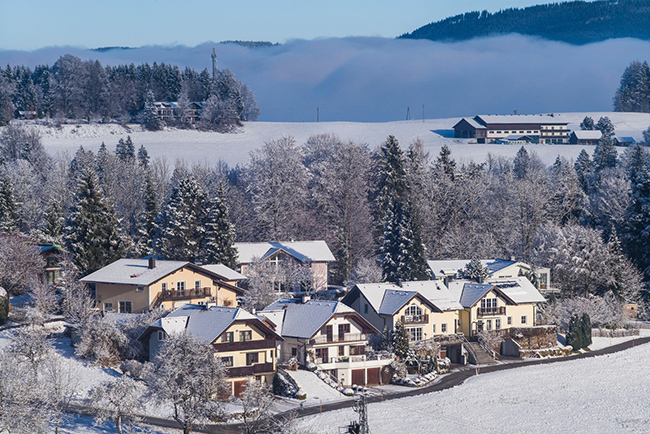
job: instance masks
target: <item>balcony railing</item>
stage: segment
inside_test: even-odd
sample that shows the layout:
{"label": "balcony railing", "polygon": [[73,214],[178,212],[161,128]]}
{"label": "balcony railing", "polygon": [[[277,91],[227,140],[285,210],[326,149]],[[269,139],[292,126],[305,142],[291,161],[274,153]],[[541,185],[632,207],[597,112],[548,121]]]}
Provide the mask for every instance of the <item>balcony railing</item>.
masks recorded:
{"label": "balcony railing", "polygon": [[354,341],[363,341],[367,340],[367,335],[363,334],[351,333],[347,333],[343,335],[334,335],[330,336],[324,335],[320,335],[310,340],[310,345],[318,344],[331,343],[349,342]]}
{"label": "balcony railing", "polygon": [[236,351],[246,350],[263,349],[274,349],[276,346],[276,339],[265,339],[263,340],[237,341],[231,342],[220,342],[213,344],[214,349],[219,352]]}
{"label": "balcony railing", "polygon": [[503,306],[499,307],[481,308],[478,309],[478,315],[479,317],[486,316],[505,315],[506,313],[506,308]]}
{"label": "balcony railing", "polygon": [[205,287],[203,288],[193,288],[182,290],[167,290],[162,292],[162,300],[175,300],[188,299],[200,297],[211,297],[211,287]]}
{"label": "balcony railing", "polygon": [[401,320],[402,324],[406,325],[413,324],[427,324],[429,321],[429,316],[430,315],[427,314],[423,315],[413,315],[401,316]]}
{"label": "balcony railing", "polygon": [[274,367],[272,361],[267,363],[263,363],[255,364],[250,366],[238,367],[232,367],[228,368],[228,377],[242,377],[274,372]]}

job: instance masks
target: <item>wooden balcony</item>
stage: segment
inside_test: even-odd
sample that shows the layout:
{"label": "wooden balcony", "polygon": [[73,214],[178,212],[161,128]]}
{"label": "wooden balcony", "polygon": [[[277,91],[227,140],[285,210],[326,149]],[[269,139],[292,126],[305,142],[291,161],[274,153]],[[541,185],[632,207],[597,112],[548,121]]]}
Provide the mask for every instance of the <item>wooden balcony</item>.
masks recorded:
{"label": "wooden balcony", "polygon": [[210,287],[205,287],[203,288],[193,288],[182,290],[168,290],[162,292],[162,301],[175,300],[183,300],[195,298],[203,298],[212,296]]}
{"label": "wooden balcony", "polygon": [[237,341],[233,342],[220,342],[213,344],[215,351],[220,352],[240,351],[244,350],[267,349],[276,349],[276,339],[265,339],[263,340]]}
{"label": "wooden balcony", "polygon": [[330,336],[324,335],[320,335],[309,341],[310,345],[330,343],[350,342],[357,341],[366,341],[368,336],[364,334],[352,333],[347,333],[343,335],[334,335]]}
{"label": "wooden balcony", "polygon": [[506,314],[506,310],[505,306],[500,306],[502,307],[479,308],[478,309],[478,314],[477,312],[478,317],[489,316],[507,315]]}
{"label": "wooden balcony", "polygon": [[423,315],[415,315],[401,316],[401,320],[402,324],[406,325],[417,324],[428,324],[429,322],[429,316],[430,315],[427,314]]}
{"label": "wooden balcony", "polygon": [[228,377],[232,378],[235,377],[242,377],[270,373],[275,372],[274,367],[272,362],[267,363],[263,363],[255,364],[250,366],[236,367],[232,367],[228,368]]}

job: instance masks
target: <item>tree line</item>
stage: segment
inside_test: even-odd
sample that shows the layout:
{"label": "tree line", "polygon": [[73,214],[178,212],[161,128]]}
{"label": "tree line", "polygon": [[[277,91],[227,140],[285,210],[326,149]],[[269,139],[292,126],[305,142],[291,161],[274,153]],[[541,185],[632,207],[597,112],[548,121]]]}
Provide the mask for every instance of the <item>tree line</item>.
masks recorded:
{"label": "tree line", "polygon": [[[184,107],[191,102],[204,102],[214,123],[217,116],[219,122],[232,124],[256,119],[259,113],[254,95],[247,85],[237,80],[233,72],[227,69],[218,71],[214,78],[206,68],[200,72],[188,67],[182,69],[175,65],[160,63],[133,65],[104,66],[97,60],[84,61],[72,55],[63,55],[52,66],[39,65],[32,69],[21,65],[0,69],[0,125],[5,125],[13,119],[19,118],[21,113],[27,113],[32,117],[53,119],[59,121],[84,119],[91,121],[145,122],[151,111],[151,102],[156,101],[173,101]],[[179,120],[175,126],[184,127],[189,126],[185,120]],[[206,122],[203,126],[210,129],[210,123]]]}

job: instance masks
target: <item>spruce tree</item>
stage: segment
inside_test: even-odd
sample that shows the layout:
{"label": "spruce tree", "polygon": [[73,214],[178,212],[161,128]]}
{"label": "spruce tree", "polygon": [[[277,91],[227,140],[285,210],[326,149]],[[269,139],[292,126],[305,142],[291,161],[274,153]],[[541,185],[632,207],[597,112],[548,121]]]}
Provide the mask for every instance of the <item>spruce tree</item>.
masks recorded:
{"label": "spruce tree", "polygon": [[153,91],[149,90],[146,94],[145,99],[144,109],[142,114],[143,124],[146,129],[150,131],[159,131],[162,127],[162,123],[158,116],[157,111],[155,105],[155,97]]}
{"label": "spruce tree", "polygon": [[126,140],[122,139],[119,140],[116,146],[115,154],[121,160],[127,162],[131,162],[135,161],[135,146],[129,134]]}
{"label": "spruce tree", "polygon": [[137,154],[138,162],[145,170],[149,167],[150,157],[144,145],[141,145],[139,149]]}
{"label": "spruce tree", "polygon": [[601,131],[603,138],[607,138],[611,139],[614,134],[615,129],[613,124],[609,118],[606,116],[600,118],[595,127],[595,129]]}
{"label": "spruce tree", "polygon": [[463,277],[469,279],[477,281],[478,283],[482,283],[485,279],[489,277],[489,271],[487,267],[483,265],[479,258],[472,258],[469,263],[467,263],[465,268],[461,273]]}
{"label": "spruce tree", "polygon": [[571,316],[567,332],[566,333],[566,344],[571,345],[574,350],[577,351],[583,347],[583,335],[582,337],[583,330],[581,317],[575,314]]}
{"label": "spruce tree", "polygon": [[236,236],[234,227],[229,219],[227,207],[223,198],[223,192],[220,188],[220,195],[208,202],[208,210],[205,223],[205,234],[202,241],[202,246],[201,253],[204,255],[202,259],[204,263],[220,263],[234,269],[237,263],[237,251],[234,245]]}
{"label": "spruce tree", "polygon": [[531,164],[531,158],[528,152],[523,145],[521,146],[516,155],[513,161],[513,173],[517,179],[523,179],[528,178]]}
{"label": "spruce tree", "polygon": [[18,228],[18,220],[17,205],[14,199],[13,187],[6,173],[3,173],[2,178],[0,181],[0,232],[15,232]]}
{"label": "spruce tree", "polygon": [[153,183],[149,174],[146,175],[143,194],[144,202],[144,209],[140,217],[140,226],[138,232],[138,240],[136,248],[137,255],[146,256],[154,254],[154,241],[156,237],[158,229],[157,223],[158,209],[157,194]]}
{"label": "spruce tree", "polygon": [[589,117],[590,116],[586,116],[580,124],[580,129],[583,130],[594,130],[595,128],[595,124],[593,118]]}
{"label": "spruce tree", "polygon": [[612,169],[616,167],[617,161],[617,152],[615,147],[611,138],[603,134],[603,136],[594,149],[594,154],[593,159],[595,172],[597,175],[607,169]]}
{"label": "spruce tree", "polygon": [[9,308],[9,297],[7,292],[4,288],[0,287],[0,326],[6,323],[8,318]]}
{"label": "spruce tree", "polygon": [[586,312],[582,314],[580,319],[581,335],[582,341],[581,348],[585,348],[592,344],[592,329],[590,317]]}
{"label": "spruce tree", "polygon": [[650,263],[650,167],[648,150],[638,145],[632,148],[627,159],[627,176],[630,182],[631,190],[630,202],[625,223],[625,239],[628,253],[631,259],[645,272],[646,276],[650,275],[649,271]]}
{"label": "spruce tree", "polygon": [[43,233],[48,241],[56,243],[61,243],[65,224],[65,220],[63,214],[63,209],[57,200],[53,200],[48,207],[45,214],[45,225],[43,228]]}
{"label": "spruce tree", "polygon": [[584,192],[587,193],[591,190],[591,183],[593,175],[594,170],[593,163],[588,153],[583,149],[579,154],[574,164],[574,168],[581,186]]}
{"label": "spruce tree", "polygon": [[69,252],[73,255],[73,259],[82,274],[88,274],[122,257],[128,249],[128,243],[119,231],[119,222],[113,207],[104,196],[96,172],[87,169],[80,177],[75,196],[65,228],[65,241]]}
{"label": "spruce tree", "polygon": [[193,262],[201,260],[202,256],[201,249],[201,241],[205,234],[206,196],[195,178],[191,176],[187,176],[180,179],[173,189],[169,200],[159,218],[159,231],[155,245],[155,249],[162,258],[173,260],[181,260]]}
{"label": "spruce tree", "polygon": [[392,338],[393,352],[400,358],[404,358],[409,349],[409,338],[407,334],[406,330],[403,324],[399,320],[395,324],[394,330],[392,334]]}

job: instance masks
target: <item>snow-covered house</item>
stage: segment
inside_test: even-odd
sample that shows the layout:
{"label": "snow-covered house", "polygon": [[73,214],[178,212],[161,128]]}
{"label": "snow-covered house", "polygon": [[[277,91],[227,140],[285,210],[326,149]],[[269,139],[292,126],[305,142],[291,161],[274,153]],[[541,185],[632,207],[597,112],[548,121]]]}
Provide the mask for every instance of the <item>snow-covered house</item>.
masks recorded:
{"label": "snow-covered house", "polygon": [[259,381],[271,384],[276,368],[278,345],[283,339],[273,330],[273,326],[241,308],[227,307],[210,307],[198,305],[184,305],[150,325],[138,339],[148,343],[150,360],[154,359],[165,339],[172,334],[186,332],[213,346],[215,351],[215,356],[220,358],[228,368],[228,378],[231,394],[239,397],[247,381]]}
{"label": "snow-covered house", "polygon": [[61,279],[61,274],[62,268],[60,264],[61,259],[65,251],[60,245],[52,243],[39,243],[38,246],[41,256],[45,259],[44,280],[45,284],[54,286],[59,284]]}
{"label": "snow-covered house", "polygon": [[[494,278],[508,278],[529,275],[532,269],[530,265],[520,261],[500,259],[482,259],[481,264],[487,268],[489,277]],[[427,261],[433,279],[448,280],[459,278],[461,273],[470,261],[468,258],[461,260],[431,260]],[[545,267],[535,267],[535,273],[539,289],[542,290],[550,289],[550,269]]]}
{"label": "snow-covered house", "polygon": [[314,363],[320,371],[328,372],[339,383],[345,386],[355,385],[374,385],[381,383],[381,368],[390,363],[391,358],[367,357],[366,350],[370,336],[378,334],[379,330],[366,320],[358,313],[341,302],[314,300],[303,303],[296,299],[284,299],[271,304],[258,313],[277,325],[277,330],[283,338],[279,360],[285,362],[293,358],[303,365]]}
{"label": "snow-covered house", "polygon": [[150,258],[148,259],[120,259],[81,279],[81,281],[89,284],[94,291],[97,308],[111,312],[130,313],[149,311],[160,307],[170,310],[188,303],[212,303],[222,306],[237,306],[237,297],[244,292],[235,285],[236,281],[241,280],[244,276],[222,265],[213,265],[201,266],[185,261],[158,260]]}
{"label": "snow-covered house", "polygon": [[[254,243],[234,243],[238,253],[238,266],[241,273],[246,275],[250,265],[258,261],[263,261],[273,264],[279,272],[298,265],[307,265],[310,269],[312,285],[314,291],[327,289],[328,279],[328,264],[336,260],[326,242],[321,240],[314,241],[281,241]],[[294,290],[299,288],[285,288]]]}
{"label": "snow-covered house", "polygon": [[463,307],[440,279],[427,281],[402,282],[401,286],[391,283],[380,283],[356,284],[341,301],[351,307],[380,330],[393,330],[397,321],[404,325],[410,340],[415,342],[432,338],[436,336],[454,334],[459,332],[459,313]]}
{"label": "snow-covered house", "polygon": [[569,144],[588,145],[597,145],[599,140],[602,138],[602,132],[599,130],[577,130],[572,132],[569,138]]}
{"label": "snow-covered house", "polygon": [[547,301],[526,277],[513,277],[511,278],[488,278],[482,283],[464,280],[460,280],[449,282],[449,290],[459,301],[463,308],[459,318],[459,330],[468,337],[473,336],[484,330],[488,331],[501,330],[516,327],[532,327],[536,326],[537,304]]}
{"label": "snow-covered house", "polygon": [[525,135],[543,144],[562,143],[567,143],[569,136],[568,122],[553,114],[545,115],[478,115],[471,119],[463,118],[454,126],[455,137],[462,138],[476,138],[477,143],[491,143],[513,135]]}

